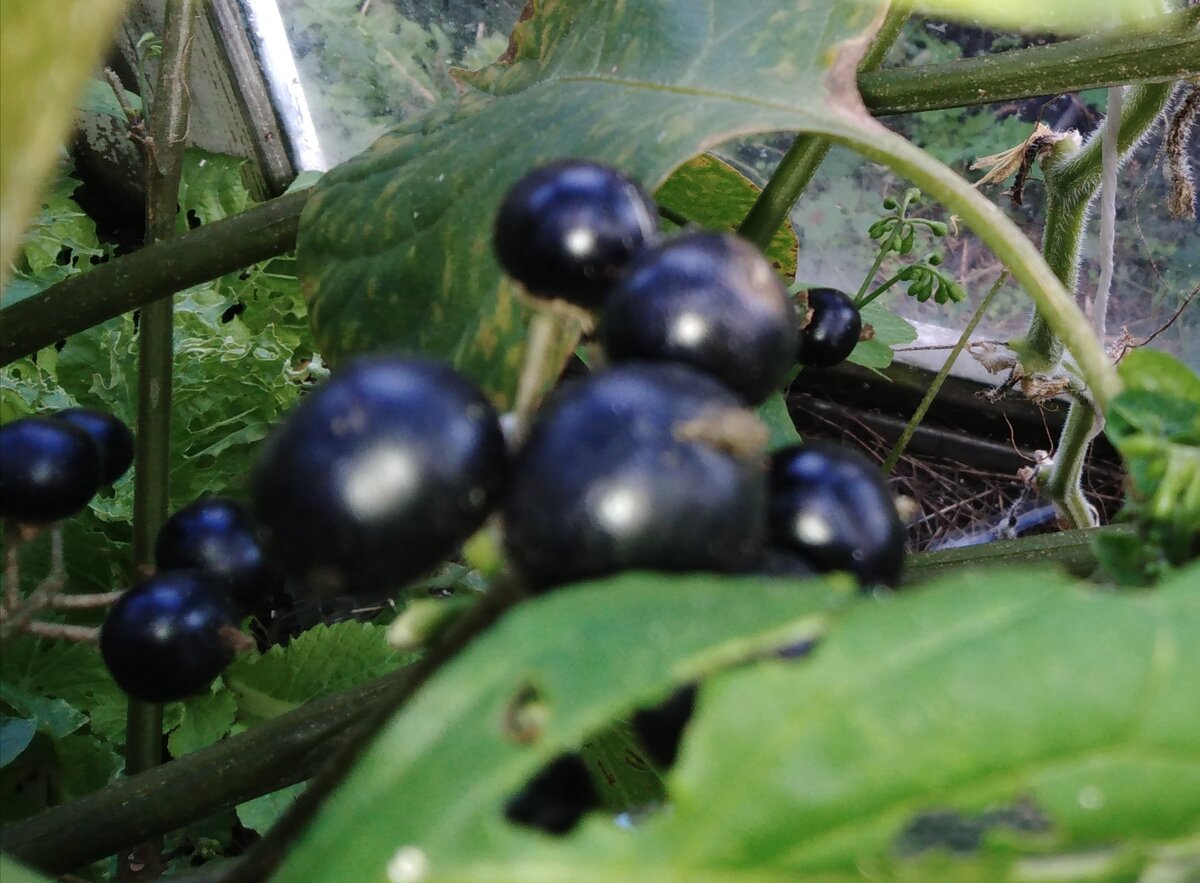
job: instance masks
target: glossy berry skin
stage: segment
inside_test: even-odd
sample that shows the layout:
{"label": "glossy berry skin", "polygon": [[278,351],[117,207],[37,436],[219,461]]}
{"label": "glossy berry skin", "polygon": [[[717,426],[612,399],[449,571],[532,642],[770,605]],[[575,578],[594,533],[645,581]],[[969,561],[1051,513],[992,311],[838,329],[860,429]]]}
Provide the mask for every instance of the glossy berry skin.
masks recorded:
{"label": "glossy berry skin", "polygon": [[566,159],[537,168],[518,181],[504,197],[495,220],[493,241],[496,256],[503,269],[535,296],[547,299],[561,299],[587,309],[595,309],[630,258],[654,239],[658,230],[656,206],[635,183],[616,170],[593,162]]}
{"label": "glossy berry skin", "polygon": [[54,414],[52,418],[69,423],[87,432],[99,449],[101,460],[101,477],[103,485],[111,484],[127,471],[134,459],[134,437],[128,426],[111,414],[100,410],[84,408],[70,408]]}
{"label": "glossy berry skin", "polygon": [[159,570],[193,569],[205,572],[221,583],[236,606],[246,614],[267,609],[282,581],[269,561],[255,534],[253,522],[248,510],[238,501],[221,497],[205,497],[197,500],[174,513],[163,525],[156,540],[155,559]]}
{"label": "glossy berry skin", "polygon": [[898,582],[904,556],[905,534],[891,496],[875,464],[853,451],[831,443],[812,442],[778,451],[771,460],[769,520],[771,545],[789,550],[807,560],[819,572],[850,571],[863,586],[893,586]]}
{"label": "glossy berry skin", "polygon": [[70,516],[83,509],[102,484],[100,451],[87,432],[71,424],[45,417],[25,417],[0,427],[0,517],[30,524],[48,524]]}
{"label": "glossy berry skin", "polygon": [[504,508],[505,540],[510,559],[534,591],[633,568],[669,571],[739,570],[757,557],[763,526],[765,484],[760,454],[738,455],[687,435],[697,422],[749,416],[737,398],[720,383],[693,369],[670,363],[628,363],[566,386],[547,404],[518,455]]}
{"label": "glossy berry skin", "polygon": [[235,652],[228,630],[237,630],[237,614],[219,585],[197,571],[163,572],[129,590],[112,606],[100,632],[100,650],[107,667],[117,684],[129,695],[145,702],[165,703],[203,692],[232,660]]}
{"label": "glossy berry skin", "polygon": [[731,234],[705,232],[680,236],[638,256],[607,298],[597,332],[610,361],[647,360],[680,361],[713,375],[754,404],[778,388],[794,362],[798,343],[795,310],[772,266],[753,245]]}
{"label": "glossy berry skin", "polygon": [[390,357],[361,360],[339,370],[329,381],[303,399],[266,441],[251,481],[254,508],[268,553],[296,582],[297,591],[320,596],[379,597],[402,587],[443,559],[482,524],[505,486],[508,454],[495,411],[483,394],[449,367],[431,361]]}
{"label": "glossy berry skin", "polygon": [[861,335],[862,325],[861,315],[851,299],[843,292],[827,288],[816,288],[808,290],[808,304],[811,315],[808,325],[801,330],[801,341],[797,356],[799,363],[813,367],[830,367],[844,361],[856,347]]}

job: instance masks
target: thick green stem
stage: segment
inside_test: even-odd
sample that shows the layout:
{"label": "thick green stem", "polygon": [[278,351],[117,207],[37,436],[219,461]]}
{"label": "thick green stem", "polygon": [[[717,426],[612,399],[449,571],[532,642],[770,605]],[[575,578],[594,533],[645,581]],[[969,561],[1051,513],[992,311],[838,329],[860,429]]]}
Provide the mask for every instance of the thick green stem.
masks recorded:
{"label": "thick green stem", "polygon": [[85,274],[73,276],[0,311],[0,364],[6,364],[125,312],[142,307],[169,294],[229,273],[294,249],[301,211],[307,202],[310,191],[302,190],[262,204],[230,218],[204,225],[172,239],[157,242],[99,266]]}
{"label": "thick green stem", "polygon": [[1072,402],[1057,445],[1053,464],[1041,478],[1042,490],[1056,505],[1072,527],[1079,528],[1094,526],[1096,520],[1093,508],[1087,501],[1081,486],[1081,478],[1090,444],[1094,436],[1097,414],[1089,402],[1077,396]]}
{"label": "thick green stem", "polygon": [[[1061,281],[1073,291],[1077,277],[1084,224],[1101,179],[1101,144],[1106,126],[1102,124],[1085,145],[1068,158],[1045,165],[1048,205],[1043,249],[1046,259]],[[1131,89],[1124,102],[1118,140],[1118,154],[1124,158],[1141,140],[1159,119],[1172,93],[1173,83],[1142,86]],[[1061,359],[1062,346],[1046,316],[1036,308],[1025,335],[1010,344],[1028,371],[1043,373],[1053,371]]]}
{"label": "thick green stem", "polygon": [[[830,150],[831,142],[817,135],[799,134],[795,139],[772,176],[738,229],[739,234],[765,250]],[[859,71],[873,71],[879,67],[902,30],[911,13],[908,0],[899,0],[889,11],[874,40],[859,65]]]}
{"label": "thick green stem", "polygon": [[1125,84],[1170,82],[1194,76],[1200,65],[1200,6],[1162,17],[1153,28],[1133,34],[1123,30],[1046,45],[939,64],[861,73],[857,81],[864,101],[874,115],[917,112],[1029,98],[1033,87],[1041,94],[1050,95]]}

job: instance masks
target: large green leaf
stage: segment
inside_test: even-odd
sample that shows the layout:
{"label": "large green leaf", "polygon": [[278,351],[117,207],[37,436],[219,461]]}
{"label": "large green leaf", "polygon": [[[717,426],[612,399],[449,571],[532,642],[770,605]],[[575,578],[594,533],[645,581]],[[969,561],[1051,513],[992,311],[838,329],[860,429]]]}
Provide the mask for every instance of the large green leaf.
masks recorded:
{"label": "large green leaf", "polygon": [[1077,308],[1031,244],[993,205],[945,167],[868,117],[855,88],[854,68],[878,21],[877,8],[838,0],[603,0],[535,0],[513,34],[508,60],[462,79],[472,87],[456,104],[439,107],[383,137],[365,153],[328,173],[316,186],[300,223],[298,267],[319,349],[334,361],[365,351],[388,348],[418,351],[450,360],[506,404],[512,399],[530,312],[515,287],[503,280],[489,248],[492,218],[504,191],[531,166],[563,156],[590,157],[616,165],[653,190],[691,158],[719,142],[757,132],[798,129],[825,134],[901,171],[979,231],[1040,305],[1104,403],[1118,385],[1114,372]]}
{"label": "large green leaf", "polygon": [[[668,785],[673,807],[628,831],[597,815],[570,837],[554,840],[503,822],[500,801],[544,756],[675,679],[696,676],[695,660],[727,655],[730,638],[757,620],[787,625],[805,612],[805,596],[749,582],[628,580],[565,594],[521,611],[427,688],[392,724],[328,807],[278,880],[386,881],[385,867],[394,856],[392,880],[514,881],[748,881],[897,879],[1003,881],[1039,870],[1039,879],[1081,880],[1075,857],[1084,850],[1095,879],[1131,879],[1165,845],[1192,838],[1182,857],[1195,862],[1200,842],[1200,596],[1200,567],[1151,594],[1100,594],[1044,569],[961,575],[927,589],[850,605],[804,664],[767,659],[709,679]],[[524,682],[537,686],[553,710],[546,734],[532,751],[503,741],[504,707]],[[640,668],[656,664],[664,671],[650,678]]]}
{"label": "large green leaf", "polygon": [[[520,606],[440,673],[385,730],[327,806],[307,838],[293,852],[275,880],[365,883],[383,878],[384,868],[400,846],[414,843],[437,857],[470,841],[472,856],[485,853],[488,839],[506,832],[498,821],[501,806],[539,766],[636,705],[659,699],[677,684],[820,633],[842,594],[819,585],[749,578],[659,577],[635,574],[562,591]],[[539,701],[545,724],[538,732],[514,733],[512,723],[524,700]]]}

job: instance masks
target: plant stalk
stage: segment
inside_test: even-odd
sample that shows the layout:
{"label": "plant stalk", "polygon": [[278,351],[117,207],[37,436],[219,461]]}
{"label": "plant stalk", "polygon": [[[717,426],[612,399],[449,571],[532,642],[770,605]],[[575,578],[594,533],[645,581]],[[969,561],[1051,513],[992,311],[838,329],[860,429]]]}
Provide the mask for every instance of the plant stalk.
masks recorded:
{"label": "plant stalk", "polygon": [[[737,230],[740,235],[765,250],[822,163],[829,151],[832,142],[818,135],[798,134]],[[909,0],[897,0],[890,8],[871,45],[859,65],[860,72],[876,70],[882,63],[910,16],[911,10]]]}

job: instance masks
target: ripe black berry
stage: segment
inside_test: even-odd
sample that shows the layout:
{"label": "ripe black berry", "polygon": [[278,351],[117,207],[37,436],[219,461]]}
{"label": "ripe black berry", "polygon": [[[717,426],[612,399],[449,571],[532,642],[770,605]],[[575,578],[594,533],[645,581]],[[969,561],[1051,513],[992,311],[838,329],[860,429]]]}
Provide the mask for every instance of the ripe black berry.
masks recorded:
{"label": "ripe black berry", "polygon": [[98,447],[101,458],[101,484],[110,484],[123,475],[132,463],[134,456],[134,437],[128,426],[111,414],[99,410],[84,408],[73,408],[54,413],[53,418],[67,422],[87,432]]}
{"label": "ripe black berry", "polygon": [[589,309],[596,308],[613,280],[633,255],[655,237],[658,229],[656,207],[637,185],[613,168],[587,161],[565,160],[537,168],[518,181],[507,193],[497,213],[494,230],[494,251],[503,269],[536,296],[548,299],[561,299]]}
{"label": "ripe black berry", "polygon": [[233,659],[238,617],[220,587],[199,572],[179,571],[160,574],[127,591],[112,607],[100,632],[100,649],[106,665],[117,684],[129,695],[146,702],[165,703],[203,692]]}
{"label": "ripe black berry", "polygon": [[805,365],[816,367],[829,367],[840,363],[846,359],[858,344],[862,328],[861,315],[851,299],[845,293],[829,288],[816,288],[808,290],[808,305],[811,315],[807,325],[801,330],[801,340],[797,360]]}
{"label": "ripe black berry", "polygon": [[83,509],[102,484],[100,451],[88,433],[74,425],[45,417],[26,417],[0,427],[0,517],[30,524],[47,524],[67,517]]}
{"label": "ripe black berry", "polygon": [[610,361],[617,362],[634,359],[680,361],[711,374],[755,404],[778,387],[795,360],[798,340],[794,307],[772,266],[755,247],[731,234],[696,233],[679,237],[636,257],[606,300],[598,333]]}
{"label": "ripe black berry", "polygon": [[269,606],[273,595],[280,586],[280,580],[257,539],[249,512],[235,500],[219,497],[209,497],[199,499],[174,513],[163,525],[156,540],[155,559],[160,570],[193,569],[203,571],[222,584],[237,607],[244,613],[259,611]]}
{"label": "ripe black berry", "polygon": [[771,544],[799,554],[821,572],[842,570],[852,572],[863,586],[897,584],[904,556],[904,531],[888,489],[874,464],[858,453],[830,443],[812,442],[778,451],[771,464],[769,518]]}
{"label": "ripe black berry", "polygon": [[438,563],[482,524],[502,489],[508,465],[505,444],[494,408],[478,390],[448,367],[429,361],[395,358],[378,358],[352,363],[303,400],[267,440],[252,479],[253,501],[264,541],[273,558],[304,587],[319,595],[379,596],[399,588]]}
{"label": "ripe black berry", "polygon": [[732,393],[716,380],[685,366],[669,363],[629,363],[565,386],[542,411],[518,457],[504,509],[506,544],[511,560],[534,590],[633,568],[671,571],[740,569],[757,556],[762,531],[766,491],[760,452],[751,444],[740,452],[737,445],[762,428]]}

